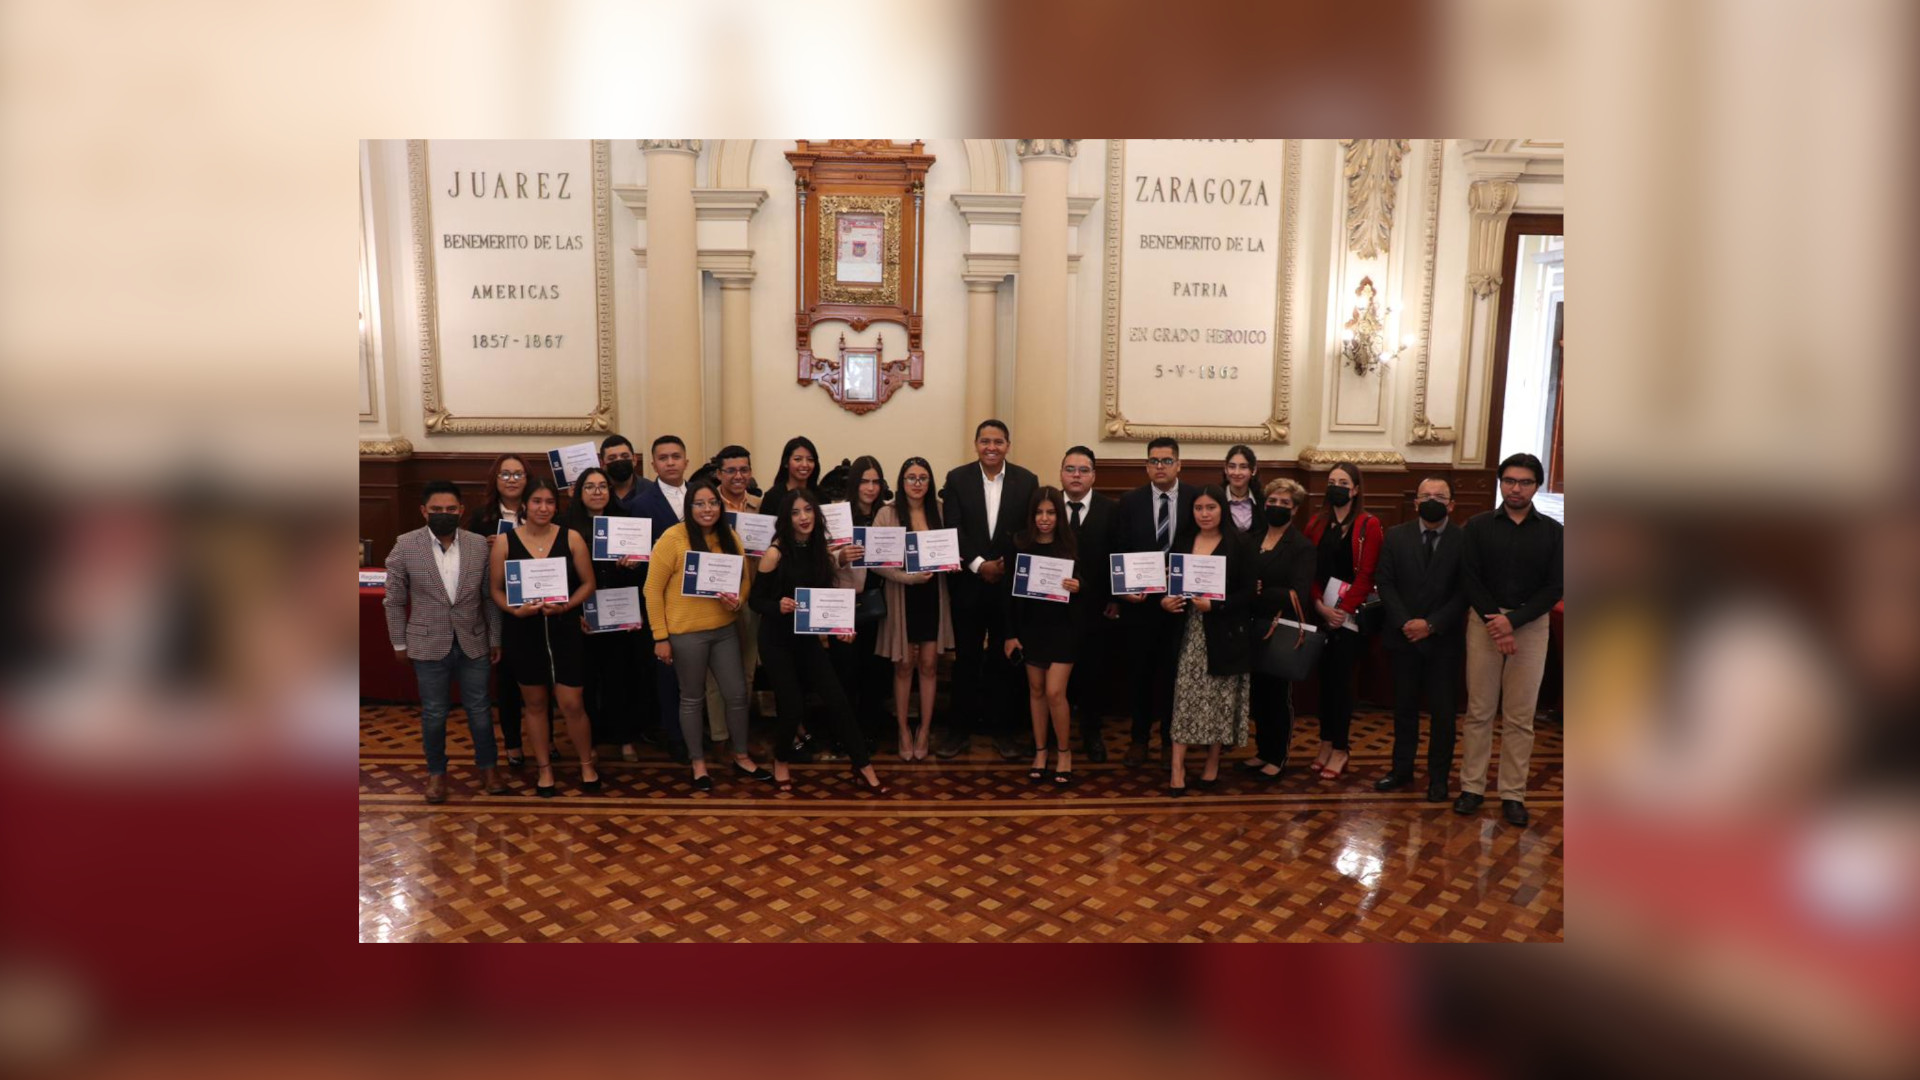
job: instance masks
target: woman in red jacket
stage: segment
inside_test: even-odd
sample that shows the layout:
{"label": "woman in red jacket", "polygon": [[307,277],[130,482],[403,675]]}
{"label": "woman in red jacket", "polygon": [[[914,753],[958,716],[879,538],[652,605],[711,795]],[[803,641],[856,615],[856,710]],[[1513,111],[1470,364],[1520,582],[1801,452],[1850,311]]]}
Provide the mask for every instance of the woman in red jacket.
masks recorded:
{"label": "woman in red jacket", "polygon": [[[1356,619],[1359,607],[1372,594],[1375,570],[1385,535],[1380,519],[1360,509],[1361,475],[1358,466],[1342,461],[1331,468],[1324,500],[1328,510],[1313,517],[1302,531],[1316,545],[1315,606],[1329,637],[1320,664],[1319,718],[1321,745],[1313,767],[1324,780],[1339,778],[1349,759],[1349,729],[1353,709],[1355,670],[1366,644]],[[1331,578],[1343,583],[1333,606],[1323,602]]]}

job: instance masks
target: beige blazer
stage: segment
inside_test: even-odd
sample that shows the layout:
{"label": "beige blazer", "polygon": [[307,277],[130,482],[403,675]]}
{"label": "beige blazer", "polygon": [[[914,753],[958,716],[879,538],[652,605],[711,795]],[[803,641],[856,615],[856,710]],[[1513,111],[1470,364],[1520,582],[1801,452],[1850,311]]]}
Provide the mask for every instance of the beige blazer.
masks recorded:
{"label": "beige blazer", "polygon": [[[880,624],[876,641],[876,655],[898,662],[911,660],[907,637],[905,595],[906,583],[912,576],[901,570],[885,568],[876,570],[885,580],[884,590],[888,609]],[[952,627],[947,580],[947,574],[936,574],[932,576],[938,585],[939,613],[937,649],[942,652],[953,650],[955,643]],[[894,527],[902,524],[893,506],[889,504],[877,510],[873,524],[877,527]]]}

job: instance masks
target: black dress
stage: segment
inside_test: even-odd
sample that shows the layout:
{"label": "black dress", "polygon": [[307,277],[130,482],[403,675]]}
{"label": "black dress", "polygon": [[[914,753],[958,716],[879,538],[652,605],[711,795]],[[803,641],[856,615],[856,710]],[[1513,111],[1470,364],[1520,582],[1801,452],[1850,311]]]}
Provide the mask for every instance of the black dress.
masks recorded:
{"label": "black dress", "polygon": [[[1075,593],[1067,603],[1010,596],[1007,637],[1018,638],[1025,665],[1043,667],[1055,664],[1071,664],[1076,662],[1083,593]],[[1054,543],[1023,550],[1025,554],[1058,558],[1065,557],[1060,544]],[[1077,565],[1073,577],[1084,582],[1084,576]]]}
{"label": "black dress", "polygon": [[935,578],[921,584],[904,586],[907,640],[911,645],[937,641],[939,636],[939,580]]}
{"label": "black dress", "polygon": [[[576,609],[557,615],[543,615],[520,618],[503,611],[503,662],[517,684],[539,686],[555,684],[581,688],[585,683],[583,635],[580,626],[581,612]],[[570,549],[570,531],[564,526],[556,526],[556,535],[548,556],[566,558],[568,593],[577,591],[581,583]],[[507,560],[533,558],[516,529],[507,536]]]}

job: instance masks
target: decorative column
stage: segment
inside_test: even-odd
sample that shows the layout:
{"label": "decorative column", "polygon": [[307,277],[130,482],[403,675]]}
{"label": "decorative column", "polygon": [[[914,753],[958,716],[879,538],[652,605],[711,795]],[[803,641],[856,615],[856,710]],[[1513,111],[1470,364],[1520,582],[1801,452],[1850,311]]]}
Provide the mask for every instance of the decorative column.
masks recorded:
{"label": "decorative column", "polygon": [[1005,275],[993,274],[966,274],[967,300],[965,402],[966,415],[963,425],[963,461],[972,456],[974,427],[983,420],[997,415],[995,387],[996,311],[997,290]]}
{"label": "decorative column", "polygon": [[1048,140],[1016,140],[1015,149],[1020,162],[1023,195],[1017,287],[1017,320],[1013,415],[1009,418],[1016,442],[1013,454],[1043,476],[1048,475],[1067,445],[1068,174],[1070,160],[1077,154],[1079,139]]}
{"label": "decorative column", "polygon": [[643,445],[662,434],[675,434],[685,440],[690,461],[702,461],[710,450],[705,446],[701,351],[700,290],[693,192],[695,161],[702,145],[700,140],[639,140],[647,161],[646,394],[644,405],[645,430],[636,442]]}
{"label": "decorative column", "polygon": [[1482,463],[1492,450],[1485,445],[1489,419],[1482,411],[1487,401],[1496,346],[1496,332],[1504,235],[1518,198],[1518,173],[1489,173],[1475,167],[1481,164],[1468,154],[1468,167],[1477,177],[1468,188],[1470,224],[1466,289],[1467,318],[1463,319],[1462,366],[1459,397],[1456,409],[1456,464]]}
{"label": "decorative column", "polygon": [[749,309],[750,289],[754,275],[749,271],[714,271],[721,288],[721,407],[719,440],[721,445],[738,444],[751,447],[753,440],[752,384]]}

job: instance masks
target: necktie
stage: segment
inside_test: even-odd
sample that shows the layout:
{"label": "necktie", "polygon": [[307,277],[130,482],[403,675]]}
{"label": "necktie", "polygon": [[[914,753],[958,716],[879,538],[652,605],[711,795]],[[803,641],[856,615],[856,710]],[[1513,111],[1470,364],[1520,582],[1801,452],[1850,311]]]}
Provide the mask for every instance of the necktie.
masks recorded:
{"label": "necktie", "polygon": [[1160,502],[1157,521],[1156,535],[1157,545],[1163,552],[1170,550],[1171,542],[1171,525],[1170,494],[1162,492],[1160,496]]}
{"label": "necktie", "polygon": [[1071,525],[1076,535],[1081,527],[1083,505],[1078,502],[1070,502],[1070,515]]}
{"label": "necktie", "polygon": [[1436,548],[1437,540],[1440,533],[1436,530],[1427,530],[1423,532],[1424,550],[1423,563],[1430,563]]}

